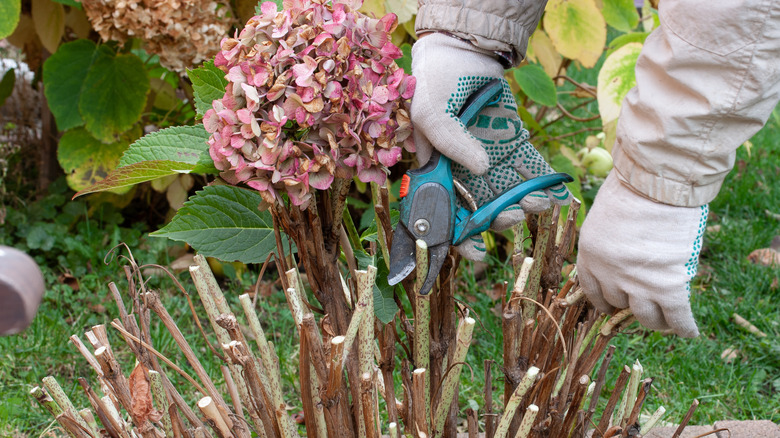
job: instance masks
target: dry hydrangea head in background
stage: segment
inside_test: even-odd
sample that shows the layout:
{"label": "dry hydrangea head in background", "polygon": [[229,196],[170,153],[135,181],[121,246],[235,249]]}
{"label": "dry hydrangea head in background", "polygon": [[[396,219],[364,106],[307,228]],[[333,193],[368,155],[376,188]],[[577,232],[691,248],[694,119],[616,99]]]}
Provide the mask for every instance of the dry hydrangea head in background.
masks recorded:
{"label": "dry hydrangea head in background", "polygon": [[230,9],[223,4],[211,0],[82,0],[82,5],[91,24],[104,40],[113,40],[123,43],[129,38],[139,38],[144,40],[146,52],[159,55],[161,65],[177,72],[184,72],[186,68],[191,68],[214,56],[219,49],[219,40],[227,33],[230,26],[230,20],[224,13]]}
{"label": "dry hydrangea head in background", "polygon": [[224,179],[233,184],[243,183],[259,191],[265,202],[274,203],[280,193],[286,193],[293,204],[305,209],[311,198],[311,189],[328,189],[335,177],[348,178],[356,176],[362,181],[385,182],[388,167],[399,161],[402,147],[412,151],[413,147],[408,111],[408,100],[414,92],[415,81],[393,62],[403,54],[389,39],[397,23],[395,15],[391,13],[380,19],[370,18],[357,11],[361,3],[329,2],[306,0],[286,0],[284,10],[279,11],[273,1],[261,4],[261,14],[252,18],[234,38],[224,38],[214,64],[227,74],[228,84],[223,99],[215,100],[202,121],[210,134],[210,154]]}

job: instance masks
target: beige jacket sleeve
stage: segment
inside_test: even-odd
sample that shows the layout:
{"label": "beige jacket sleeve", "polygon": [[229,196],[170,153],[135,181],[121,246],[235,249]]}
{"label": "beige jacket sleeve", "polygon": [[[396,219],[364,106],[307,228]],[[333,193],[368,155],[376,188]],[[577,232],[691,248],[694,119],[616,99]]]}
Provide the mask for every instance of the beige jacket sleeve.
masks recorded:
{"label": "beige jacket sleeve", "polygon": [[615,167],[620,177],[638,192],[654,200],[671,205],[693,207],[706,204],[716,196],[726,175],[734,165],[736,149],[763,126],[780,99],[780,2],[771,0],[661,0],[659,8],[661,26],[648,37],[636,65],[637,86],[629,92],[622,107],[613,154]]}
{"label": "beige jacket sleeve", "polygon": [[548,0],[420,0],[415,24],[416,32],[420,34],[431,31],[446,31],[468,39],[479,48],[492,51],[512,51],[515,63],[519,63],[525,56],[529,38],[536,28]]}

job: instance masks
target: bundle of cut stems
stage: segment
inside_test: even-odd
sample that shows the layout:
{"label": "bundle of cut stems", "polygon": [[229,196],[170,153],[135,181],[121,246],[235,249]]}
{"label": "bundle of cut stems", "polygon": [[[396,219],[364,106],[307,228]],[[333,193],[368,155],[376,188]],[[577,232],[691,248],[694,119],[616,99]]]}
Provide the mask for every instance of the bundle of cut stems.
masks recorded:
{"label": "bundle of cut stems", "polygon": [[[475,319],[454,298],[459,257],[452,251],[431,294],[423,296],[416,294],[427,274],[427,247],[419,241],[416,273],[396,289],[395,301],[410,300],[412,316],[400,310],[387,325],[374,316],[374,300],[378,269],[370,264],[361,270],[355,254],[372,255],[377,264],[384,263],[392,235],[387,189],[372,186],[379,241],[364,249],[343,204],[349,183],[341,181],[304,211],[278,204],[273,210],[277,234],[276,262],[299,339],[298,394],[283,386],[278,355],[265,334],[251,296],[225,297],[204,256],[196,256],[190,274],[218,345],[194,349],[170,313],[157,292],[148,289],[133,256],[124,270],[128,286],[125,298],[113,282],[109,287],[120,313],[110,324],[122,337],[136,364],[132,373],[126,376],[105,328],[100,324],[85,333],[87,344],[76,334],[70,340],[94,371],[91,381],[78,379],[90,406],[78,411],[51,375],[30,392],[71,437],[149,437],[292,438],[305,431],[307,437],[434,437],[455,437],[461,421],[466,423],[470,437],[484,430],[486,438],[583,437],[589,428],[600,437],[644,435],[663,414],[662,408],[641,427],[637,421],[653,380],[642,378],[642,365],[622,368],[611,391],[605,385],[614,349],[608,342],[633,320],[626,310],[612,315],[598,314],[584,299],[574,270],[564,280],[561,271],[573,248],[578,202],[571,205],[563,219],[558,207],[529,221],[534,252],[514,254],[516,279],[506,288],[502,303],[503,360],[495,379],[486,362],[484,412],[469,409],[459,418],[458,387],[474,333]],[[153,325],[163,324],[188,363],[176,364],[155,348],[150,335]],[[199,350],[223,360],[219,376],[208,375]],[[300,428],[288,413],[288,403],[302,406],[306,425]],[[283,243],[282,230],[297,244],[297,260]],[[500,379],[504,381],[503,400],[493,400],[493,385]],[[189,383],[175,387],[171,375],[178,374]],[[305,268],[306,283],[297,266]],[[598,403],[606,393],[606,404]],[[203,331],[196,314],[195,324]]]}

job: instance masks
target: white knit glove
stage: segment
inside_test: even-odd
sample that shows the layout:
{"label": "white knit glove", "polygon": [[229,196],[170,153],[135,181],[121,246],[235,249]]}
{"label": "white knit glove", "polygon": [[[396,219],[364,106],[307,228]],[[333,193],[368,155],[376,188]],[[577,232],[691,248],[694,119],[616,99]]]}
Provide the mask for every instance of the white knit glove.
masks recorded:
{"label": "white knit glove", "polygon": [[[517,112],[517,106],[508,83],[503,81],[504,89],[499,101],[485,107],[468,128],[463,125],[457,115],[467,97],[489,81],[498,78],[503,79],[504,69],[494,53],[476,47],[468,42],[440,33],[434,33],[421,38],[412,48],[412,71],[417,80],[416,88],[411,107],[411,116],[418,159],[421,165],[428,161],[434,148],[454,161],[452,166],[453,176],[464,184],[479,207],[525,179],[551,173],[552,169],[528,140],[528,132],[523,126]],[[560,184],[544,191],[532,192],[519,203],[509,207],[500,213],[492,225],[495,230],[506,229],[523,220],[525,211],[535,213],[549,208],[550,203],[563,204],[570,202],[571,194]],[[477,260],[484,258],[485,250],[481,237],[477,235],[458,246],[458,250],[466,259]]]}
{"label": "white knit glove", "polygon": [[613,170],[601,187],[581,229],[577,267],[580,283],[588,298],[601,312],[610,313],[616,309],[630,308],[642,325],[653,330],[672,330],[681,337],[696,337],[699,333],[690,308],[690,282],[696,273],[708,211],[707,205],[692,208],[673,206],[655,202],[635,192],[618,178],[617,172]]}

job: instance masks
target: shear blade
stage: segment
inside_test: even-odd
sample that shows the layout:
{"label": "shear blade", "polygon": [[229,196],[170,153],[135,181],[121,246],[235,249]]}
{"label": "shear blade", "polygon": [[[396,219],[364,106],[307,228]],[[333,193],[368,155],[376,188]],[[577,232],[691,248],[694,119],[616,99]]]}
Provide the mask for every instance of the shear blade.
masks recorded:
{"label": "shear blade", "polygon": [[427,295],[431,290],[437,278],[445,260],[449,249],[449,244],[446,243],[429,248],[430,259],[429,262],[429,269],[425,280],[422,286],[418,292],[421,295]]}
{"label": "shear blade", "polygon": [[416,248],[415,240],[410,235],[407,229],[399,222],[393,235],[393,240],[390,252],[390,265],[388,277],[388,282],[391,286],[397,284],[407,277],[414,269],[416,265],[416,258],[415,254]]}

